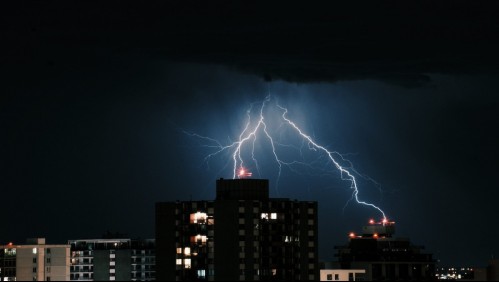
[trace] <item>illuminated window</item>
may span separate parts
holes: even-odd
[[[277,219],[277,214],[275,213],[271,213],[271,219],[273,220]]]
[[[182,248],[177,248],[176,251],[177,254],[181,254],[182,252]]]
[[[191,259],[184,259],[184,264],[186,269],[191,269]]]
[[[182,259],[176,259],[176,265],[182,265]]]
[[[191,236],[191,243],[196,243],[201,245],[205,245],[207,241],[207,236],[205,235],[199,235],[199,234],[195,236]]]
[[[268,220],[269,218],[269,214],[267,213],[261,213],[261,219],[263,219]]]
[[[193,224],[205,224],[207,219],[207,214],[205,213],[198,212],[190,214],[190,223]]]
[[[199,269],[201,270],[197,270],[197,274],[199,278],[205,278],[206,274],[206,271],[203,269]]]
[[[184,250],[184,254],[188,256],[191,254],[191,249],[188,247],[187,246]]]
[[[34,253],[32,254],[37,254],[37,248],[33,248],[32,252]]]

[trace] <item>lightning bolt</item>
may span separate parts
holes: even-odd
[[[238,177],[238,171],[244,171],[244,159],[242,155],[242,151],[248,143],[251,147],[251,160],[255,165],[260,176],[260,170],[258,162],[255,156],[255,143],[260,132],[265,139],[269,142],[273,156],[278,168],[278,174],[276,184],[276,189],[278,189],[283,166],[285,166],[296,172],[293,168],[294,165],[300,165],[307,166],[315,169],[312,164],[295,160],[290,162],[287,162],[280,158],[277,152],[277,147],[288,147],[299,151],[303,157],[302,151],[306,144],[309,150],[317,152],[322,152],[329,163],[340,172],[340,179],[350,182],[350,188],[352,191],[352,196],[345,206],[346,207],[350,201],[354,200],[359,204],[374,208],[382,214],[383,220],[387,220],[385,213],[381,208],[371,203],[359,199],[359,192],[356,175],[374,183],[379,189],[380,185],[372,179],[366,176],[361,174],[355,170],[352,163],[346,159],[338,152],[329,150],[325,147],[317,143],[311,136],[307,134],[294,122],[288,116],[288,109],[275,102],[275,107],[279,110],[281,122],[280,128],[286,126],[290,128],[300,136],[302,140],[302,144],[300,148],[287,144],[283,144],[274,139],[269,131],[264,112],[272,99],[270,93],[263,101],[252,103],[246,113],[246,122],[244,128],[240,134],[238,140],[226,145],[212,138],[184,131],[184,133],[208,142],[202,146],[215,150],[206,156],[204,160],[208,164],[210,159],[226,151],[231,152],[231,157],[233,164],[233,180]],[[253,109],[255,105],[260,105],[255,122],[252,118]],[[348,163],[348,167],[342,166],[339,161]]]

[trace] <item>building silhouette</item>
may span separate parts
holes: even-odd
[[[232,281],[249,280],[319,280],[317,245],[317,202],[300,201],[281,198],[269,198],[269,180],[259,179],[217,179],[216,199],[212,201],[189,201],[156,203],[157,276],[159,280],[228,280]]]
[[[359,236],[353,233],[349,234],[349,241],[347,245],[335,247],[338,251],[337,255],[338,261],[333,268],[344,269],[365,269],[366,271],[364,279],[369,281],[392,280],[435,280],[435,261],[432,257],[432,254],[424,253],[424,247],[413,245],[408,238],[394,238],[395,226],[394,222],[388,222],[387,220],[377,223],[371,220],[369,225],[365,226],[361,235]]]
[[[45,243],[45,238],[28,239],[26,244],[20,245],[10,243],[6,245],[0,246],[0,281],[68,281],[70,276],[70,249],[69,245],[53,245]]]
[[[130,239],[88,239],[86,240],[70,240],[69,244],[71,247],[71,259],[70,280],[91,281],[151,281],[155,280],[155,239],[138,240]]]

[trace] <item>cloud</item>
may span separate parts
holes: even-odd
[[[431,74],[452,74],[497,73],[499,62],[499,30],[498,5],[490,1],[460,1],[428,3],[368,3],[349,1],[305,6],[275,3],[223,3],[216,5],[209,3],[167,2],[130,5],[109,3],[94,7],[67,3],[63,5],[40,4],[22,9],[22,14],[15,11],[4,14],[4,29],[0,31],[3,38],[13,47],[1,63],[5,65],[18,63],[19,59],[43,59],[48,66],[53,65],[60,53],[78,53],[83,48],[90,53],[98,53],[103,49],[127,56],[134,54],[146,54],[154,59],[165,59],[188,62],[226,65],[240,71],[258,75],[265,79],[283,80],[290,82],[333,82],[351,80],[374,79],[408,87],[416,87],[429,83]]]

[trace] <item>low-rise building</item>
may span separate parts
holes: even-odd
[[[45,244],[45,238],[34,238],[28,239],[26,244],[20,245],[21,244],[10,243],[6,245],[0,246],[0,281],[69,281],[70,277],[70,245],[59,245]]]

